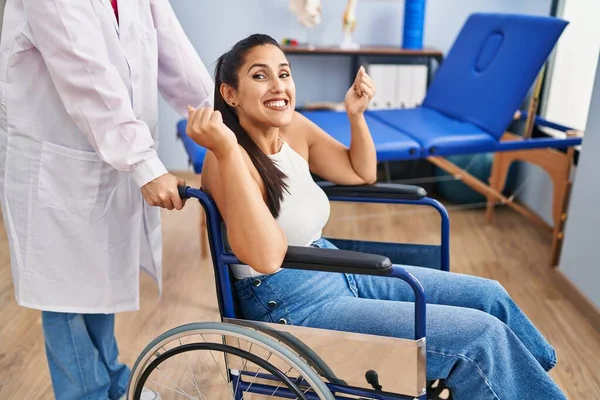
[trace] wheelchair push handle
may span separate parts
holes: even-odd
[[[218,214],[218,212],[210,203],[210,198],[208,194],[200,188],[196,188],[182,185],[178,185],[177,188],[179,196],[183,200],[193,198],[199,200],[205,208],[208,207],[210,208],[211,212],[214,212]]]
[[[189,197],[187,193],[189,186],[177,185],[179,195],[181,199],[188,199]]]

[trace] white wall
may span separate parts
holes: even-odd
[[[569,216],[565,229],[565,238],[559,267],[567,278],[569,278],[600,310],[600,180],[597,175],[600,170],[600,162],[598,156],[600,152],[600,65],[597,65],[591,100],[589,116],[587,120],[583,149],[580,156],[576,180],[573,187],[570,205],[568,210]]]
[[[563,0],[560,16],[569,22],[557,45],[552,58],[552,70],[548,72],[550,78],[546,86],[546,94],[541,115],[551,121],[581,130],[585,130],[590,107],[590,103],[600,48],[600,0]],[[517,186],[522,187],[517,199],[540,214],[545,221],[552,225],[552,210],[553,188],[550,179],[544,171],[530,164],[520,164],[519,169],[519,178]]]

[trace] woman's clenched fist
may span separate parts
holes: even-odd
[[[195,142],[211,151],[218,157],[225,154],[237,145],[237,140],[235,134],[224,124],[221,113],[210,108],[203,108],[195,109],[188,105],[189,115],[186,130],[186,134]]]

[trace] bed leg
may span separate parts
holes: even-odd
[[[508,206],[531,220],[550,232],[552,231],[552,227],[534,212],[523,206],[515,202],[512,198],[508,198],[498,191],[490,187],[490,186],[453,163],[441,157],[428,157],[427,159],[434,164],[443,169],[450,174],[459,177],[459,179],[469,187],[487,197],[495,198],[500,204]],[[510,165],[511,160],[507,157],[503,160]]]
[[[504,184],[502,184],[502,170],[501,166],[502,162],[502,153],[495,153],[494,156],[492,165],[491,172],[489,179],[489,186],[495,190],[502,192]],[[492,223],[494,222],[495,211],[495,207],[497,199],[494,195],[487,194],[486,214],[486,218],[487,222]],[[500,188],[498,187],[503,186]]]
[[[571,186],[570,178],[574,152],[574,147],[568,147],[566,154],[555,149],[549,148],[508,151],[495,153],[488,186],[452,163],[440,157],[431,157],[427,159],[453,175],[460,176],[461,181],[487,197],[486,219],[491,222],[494,216],[494,208],[497,202],[510,207],[552,233],[552,243],[550,255],[550,266],[554,267],[558,265],[564,234],[564,227],[566,222],[568,202]],[[522,161],[538,166],[547,173],[553,185],[552,226],[545,222],[537,213],[522,205],[515,202],[512,197],[508,198],[502,194],[511,164],[515,161]],[[523,140],[519,136],[506,132],[502,140]],[[568,136],[581,134],[573,130],[573,132],[567,132]]]
[[[571,190],[572,183],[571,176],[574,152],[574,148],[571,147],[567,149],[565,160],[563,176],[564,180],[564,185],[560,188],[563,190],[557,190],[558,182],[554,182],[555,190],[553,210],[554,224],[553,238],[551,252],[551,266],[556,267],[558,266],[564,237],[564,229],[567,218],[567,213]],[[567,134],[569,136],[578,134],[575,132],[568,131]]]

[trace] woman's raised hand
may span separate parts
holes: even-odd
[[[234,133],[224,124],[221,113],[210,108],[202,108],[198,109],[188,106],[188,111],[189,115],[186,130],[186,134],[196,143],[212,151],[218,157],[224,155],[237,145],[237,139]]]
[[[375,86],[363,67],[361,66],[352,85],[345,96],[345,104],[346,110],[349,115],[360,115],[366,110],[368,105],[375,93]]]

